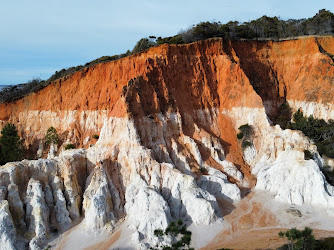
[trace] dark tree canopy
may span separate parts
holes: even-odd
[[[145,38],[141,38],[143,39],[139,40],[133,49],[132,54],[138,53],[146,50],[153,46],[155,46],[155,41],[154,43],[151,39]]]
[[[52,144],[57,144],[59,141],[59,137],[55,128],[54,127],[50,127],[47,131],[47,132],[45,136],[45,140],[46,144],[49,144],[47,145],[54,143]]]
[[[1,133],[0,143],[1,147],[1,163],[3,164],[9,162],[21,160],[23,157],[24,149],[22,145],[22,141],[18,135],[17,130],[14,124],[8,123],[7,123],[3,129]]]

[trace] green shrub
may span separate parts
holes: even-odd
[[[321,155],[325,155],[331,158],[334,158],[334,125],[331,120],[328,123],[322,119],[316,119],[312,116],[308,117],[304,117],[303,111],[299,110],[293,115],[293,121],[291,124],[291,128],[293,129],[302,131],[304,134],[314,141],[317,146],[318,151]]]
[[[334,237],[328,237],[330,238],[320,239],[322,240],[317,240],[315,249],[319,250],[322,249],[320,250],[327,249],[334,249]]]
[[[250,137],[248,136],[252,135],[253,131],[252,127],[248,124],[243,124],[245,125],[241,125],[239,128],[239,129],[241,132],[245,137]]]
[[[304,150],[304,156],[305,160],[308,160],[313,159],[313,154],[308,150]]]
[[[24,153],[24,149],[22,141],[18,135],[17,129],[16,128],[14,124],[8,123],[7,123],[1,132],[0,144],[1,148],[1,157],[0,162],[3,164],[9,162],[17,161],[22,160]]]
[[[239,140],[243,138],[243,136],[244,136],[242,132],[239,132],[237,135],[237,137]]]
[[[31,93],[36,92],[41,89],[45,87],[48,83],[38,78],[35,78],[25,83],[12,86],[9,86],[5,88],[0,91],[0,103],[7,102],[11,102],[19,99]]]
[[[74,149],[75,149],[75,148],[74,144],[70,144],[72,143],[68,144],[65,146],[65,150]]]
[[[134,47],[132,51],[132,54],[134,54],[142,52],[156,45],[156,43],[147,38],[144,38],[140,39]]]
[[[279,236],[282,237],[286,237],[288,240],[288,244],[286,244],[278,248],[279,250],[300,249],[315,250],[334,249],[334,237],[325,238],[317,240],[314,238],[312,229],[307,227],[306,226],[304,230],[300,230],[293,228],[284,232],[279,232]]]
[[[316,244],[316,241],[313,235],[313,231],[311,228],[305,227],[305,229],[301,231],[295,228],[293,228],[284,232],[282,231],[279,232],[279,236],[282,237],[286,237],[288,240],[288,249],[314,249]]]
[[[164,234],[163,230],[159,229],[155,229],[157,230],[154,230],[154,235],[158,237],[162,237]]]
[[[252,146],[252,144],[253,146],[251,137],[253,134],[253,128],[248,124],[244,124],[239,127],[240,132],[237,135],[237,137],[240,141],[241,139],[241,145],[242,149],[247,149],[245,148]]]
[[[199,169],[202,174],[207,174],[207,169],[203,167],[200,167]]]
[[[57,144],[59,141],[59,137],[55,128],[54,127],[50,127],[47,131],[45,136],[44,138],[47,145],[51,144],[54,143],[52,144]]]
[[[151,247],[150,249],[162,249],[166,250],[169,249],[173,250],[182,249],[193,249],[189,247],[190,245],[192,233],[186,229],[186,227],[181,219],[176,220],[178,221],[174,221],[169,224],[165,231],[161,229],[157,229],[154,231],[154,235],[158,237],[163,237],[164,235],[173,237],[172,238],[172,242],[170,246],[165,246],[167,245],[161,246],[162,245],[158,246],[157,244],[156,248]]]

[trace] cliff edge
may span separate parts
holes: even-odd
[[[333,216],[334,190],[321,172],[324,162],[312,141],[298,131],[284,130],[274,124],[280,104],[288,102],[294,111],[301,109],[307,114],[327,120],[334,119],[332,84],[334,80],[334,37],[309,37],[278,42],[268,41],[227,41],[212,39],[185,45],[163,45],[126,58],[85,68],[71,75],[53,82],[41,90],[14,102],[0,104],[0,129],[8,122],[14,123],[32,155],[47,155],[43,140],[47,129],[52,126],[57,129],[62,141],[59,150],[48,154],[48,158],[11,163],[0,167],[0,228],[3,232],[2,242],[10,250],[26,244],[32,249],[41,249],[65,231],[68,239],[76,233],[74,225],[87,234],[86,246],[101,239],[102,232],[108,234],[122,230],[122,237],[112,246],[141,248],[170,243],[171,239],[154,237],[154,229],[167,227],[170,222],[179,218],[195,228],[216,228],[204,241],[192,243],[196,248],[203,247],[221,230],[229,230],[229,234],[245,230],[228,219],[240,220],[233,217],[233,210],[251,189],[253,193],[266,192],[271,199],[289,205],[324,209],[329,217]],[[246,123],[253,129],[249,145],[243,145],[237,138],[238,128]],[[281,215],[271,210],[271,219],[259,227],[284,227],[290,224],[279,219]],[[316,155],[316,159],[304,160],[304,149]],[[75,240],[56,242],[70,249]],[[64,151],[64,145],[74,143],[78,149]],[[318,224],[321,230],[327,226]]]

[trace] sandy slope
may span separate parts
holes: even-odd
[[[325,210],[317,209],[310,206],[295,206],[282,203],[275,201],[272,196],[264,192],[252,192],[240,202],[232,213],[224,217],[226,221],[224,229],[208,245],[201,249],[217,249],[221,248],[242,249],[274,249],[286,243],[286,239],[278,237],[278,232],[286,230],[295,227],[301,229],[307,226],[312,228],[317,239],[321,238],[334,236],[333,227],[334,217],[328,216]],[[301,214],[300,218],[298,212],[288,212],[292,209],[298,210]]]

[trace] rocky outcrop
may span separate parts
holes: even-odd
[[[153,129],[150,135],[155,141],[162,142],[166,138],[174,140],[170,144],[166,142],[155,150],[143,147],[142,134],[137,130],[133,119],[112,117],[106,120],[100,134],[100,138],[96,145],[86,150],[75,150],[65,151],[58,156],[48,160],[26,161],[15,163],[9,163],[1,168],[1,183],[5,183],[5,188],[15,191],[17,186],[23,187],[23,200],[18,193],[16,199],[10,202],[13,213],[20,215],[16,219],[16,227],[21,236],[29,240],[30,249],[40,249],[47,243],[48,239],[58,231],[63,231],[74,225],[74,221],[81,217],[81,210],[84,217],[83,223],[87,231],[97,234],[103,228],[113,229],[120,220],[126,219],[126,225],[134,231],[133,244],[141,244],[145,249],[157,241],[153,233],[155,229],[164,228],[173,220],[181,217],[185,222],[201,225],[209,225],[216,222],[222,222],[222,215],[217,199],[223,199],[231,203],[237,203],[241,198],[241,193],[237,185],[229,182],[227,176],[220,171],[213,168],[203,159],[197,144],[192,138],[186,136],[181,132],[183,126],[180,119],[172,119],[168,122],[161,123],[161,129]],[[217,158],[222,165],[228,165],[235,175],[239,176],[239,183],[242,184],[243,176],[236,167],[225,159],[224,150],[216,137],[206,134],[208,138],[202,137],[203,141],[211,141],[207,146],[209,152],[214,152],[211,158]],[[172,117],[180,117],[179,113],[166,116],[160,116],[164,122]],[[27,225],[28,234],[22,234],[19,228]],[[162,158],[158,157],[161,151],[167,153]],[[202,168],[206,171],[205,176],[200,172]],[[151,121],[150,128],[156,123]],[[218,159],[217,152],[223,161]],[[180,145],[187,146],[183,150]],[[22,203],[26,209],[22,209]],[[168,159],[169,163],[163,160]]]
[[[53,126],[62,134],[64,141],[68,140],[75,143],[79,146],[93,144],[92,135],[99,133],[107,116],[123,117],[129,112],[136,116],[147,116],[166,111],[170,108],[179,110],[182,116],[186,113],[190,114],[195,110],[205,110],[217,107],[219,111],[230,110],[234,107],[255,108],[265,108],[266,114],[271,120],[275,115],[277,106],[286,99],[294,109],[303,108],[308,115],[314,109],[314,115],[328,119],[332,118],[325,110],[330,109],[333,95],[331,86],[334,74],[331,57],[323,51],[331,51],[334,39],[330,37],[318,38],[306,38],[279,42],[265,41],[261,42],[249,41],[224,42],[218,38],[181,46],[171,46],[163,45],[142,53],[116,61],[96,65],[82,70],[72,75],[54,82],[38,92],[14,102],[0,105],[0,120],[14,122],[32,151],[37,152],[41,140],[49,127]],[[315,111],[322,109],[312,105],[317,103],[324,106],[323,111]]]
[[[9,209],[8,201],[4,200],[0,200],[0,231],[1,235],[0,240],[1,246],[3,249],[14,250],[16,249],[17,237],[17,235],[13,220]]]
[[[49,227],[48,223],[49,211],[46,205],[45,201],[45,197],[44,193],[42,189],[42,184],[38,181],[31,178],[28,184],[25,202],[26,206],[26,219],[28,226],[28,234],[32,236],[32,238],[29,245],[31,249],[38,249],[42,248],[43,244],[45,241],[49,232]]]
[[[330,214],[334,215],[334,191],[333,186],[329,185],[319,167],[314,160],[305,160],[303,152],[293,150],[289,151],[282,151],[274,162],[270,164],[259,163],[253,170],[254,174],[256,174],[258,178],[256,189],[261,190],[267,190],[275,195],[275,198],[283,202],[284,202],[296,205],[310,204],[316,207],[323,207],[327,209]]]
[[[73,221],[80,218],[81,202],[76,202],[77,200],[81,201],[78,192],[72,192],[81,188],[74,189],[73,186],[85,173],[76,174],[78,170],[86,169],[86,161],[81,161],[85,158],[84,151],[80,150],[69,155],[64,154],[59,158],[51,160],[40,159],[36,161],[25,161],[14,163],[9,163],[0,168],[0,181],[4,190],[8,190],[8,194],[4,199],[7,209],[3,209],[3,216],[7,214],[8,218],[12,218],[13,232],[18,233],[21,239],[25,239],[30,241],[29,245],[31,249],[43,249],[50,235],[56,231],[63,231],[67,229],[71,226]],[[75,161],[75,164],[65,164],[66,161]],[[77,167],[77,163],[84,163],[84,166]],[[66,182],[70,177],[72,180],[70,185]],[[63,180],[62,175],[65,177]]]
[[[50,239],[81,221],[83,229],[94,235],[105,229],[114,230],[122,223],[132,235],[130,245],[148,249],[159,242],[153,233],[155,229],[163,229],[173,220],[180,218],[189,225],[205,226],[223,223],[225,207],[236,206],[242,197],[240,190],[253,187],[257,176],[256,190],[263,190],[273,193],[277,200],[297,205],[306,204],[325,207],[330,212],[333,205],[333,187],[327,183],[320,170],[324,161],[317,152],[316,146],[298,131],[284,130],[273,124],[279,105],[284,101],[288,102],[294,110],[300,109],[319,118],[332,119],[332,87],[334,69],[329,52],[334,42],[333,38],[311,38],[277,42],[267,41],[243,41],[229,42],[215,39],[184,45],[162,45],[142,53],[111,62],[95,65],[53,82],[43,89],[12,103],[0,104],[0,128],[8,121],[15,123],[30,152],[49,158],[5,164],[0,169],[0,197],[2,204],[0,225],[9,225],[0,241],[8,245],[9,249],[17,244],[28,242],[31,249],[42,249]],[[57,128],[61,141],[58,145],[52,145],[47,153],[42,139],[50,126]],[[250,145],[243,147],[236,137],[239,126],[249,124],[253,129]],[[310,150],[315,156],[314,160],[303,160],[303,150]],[[64,144],[72,143],[82,149],[64,150]]]

